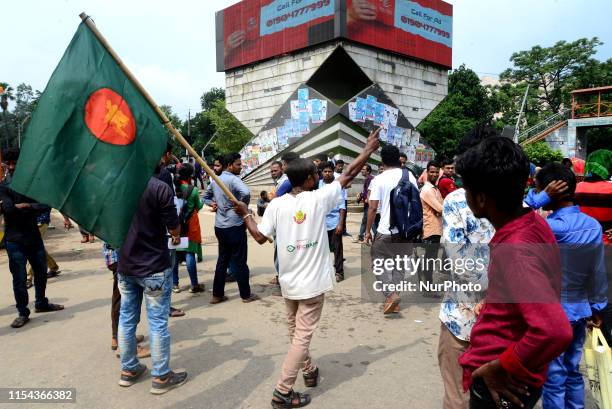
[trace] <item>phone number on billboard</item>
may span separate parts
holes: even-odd
[[[320,1],[310,4],[301,8],[274,18],[267,20],[266,25],[269,27],[273,26],[273,25],[282,23],[292,18],[295,18],[302,15],[330,5],[330,0],[320,0]]]
[[[401,21],[408,24],[427,31],[435,33],[441,36],[441,37],[450,38],[450,33],[449,33],[434,26],[428,25],[430,24],[425,24],[417,20],[415,20],[406,16],[401,16]]]

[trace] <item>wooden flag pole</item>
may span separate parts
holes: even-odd
[[[79,16],[82,20],[93,33],[117,63],[124,73],[132,82],[145,98],[150,105],[156,112],[162,121],[163,124],[167,129],[186,150],[190,155],[196,159],[206,172],[218,185],[229,199],[233,202],[237,202],[236,198],[232,193],[213,171],[184,138],[179,131],[175,129],[165,114],[154,101],[150,95],[125,65],[96,27],[92,20],[87,14],[83,12]]]

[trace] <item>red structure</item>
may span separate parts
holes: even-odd
[[[572,119],[612,116],[612,85],[603,87],[580,89],[572,91]]]

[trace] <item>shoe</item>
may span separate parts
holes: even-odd
[[[318,366],[315,370],[309,373],[303,373],[303,377],[305,386],[308,387],[316,387],[318,384],[319,371]]]
[[[27,280],[26,283],[26,287],[27,289],[32,288],[33,284],[31,280]]]
[[[58,276],[61,272],[61,270],[57,270],[53,271],[48,271],[47,274],[47,278],[52,278]]]
[[[174,318],[176,317],[180,317],[185,316],[185,312],[183,310],[172,307],[170,307],[170,311],[169,316]]]
[[[180,293],[182,291],[178,285],[174,285],[172,288],[172,292],[176,293]]]
[[[142,358],[146,358],[151,356],[150,348],[137,345],[137,350],[136,354],[137,358],[141,359]],[[117,358],[120,358],[120,352],[119,348],[117,348],[117,352],[116,354]]]
[[[255,294],[251,294],[250,297],[246,298],[247,299],[242,299],[242,302],[245,303],[249,303],[255,301],[260,300],[260,298],[259,296]]]
[[[204,284],[198,284],[196,285],[191,287],[189,290],[190,293],[196,293],[203,292],[205,291],[205,287]]]
[[[211,299],[210,304],[218,304],[224,302],[228,300],[228,297],[226,296],[221,297],[213,296]]]
[[[11,323],[11,327],[14,328],[20,328],[24,326],[28,321],[29,323],[29,317],[23,316],[19,316]]]
[[[226,274],[225,281],[226,283],[230,283],[235,282],[237,281],[235,277],[234,276],[230,274]]]
[[[147,366],[139,363],[139,367],[134,371],[122,371],[120,379],[118,384],[123,387],[128,387],[133,385],[137,381],[140,376],[147,371]]]
[[[39,313],[50,312],[59,311],[64,309],[64,307],[65,306],[57,304],[49,303],[46,306],[42,307],[36,307],[34,312]]]
[[[310,395],[297,392],[292,390],[285,394],[281,393],[275,389],[273,393],[273,398],[271,402],[272,407],[275,409],[300,408],[308,405],[311,401]]]
[[[396,308],[399,304],[401,300],[399,296],[397,294],[393,294],[386,298],[384,305],[383,306],[383,313],[386,314],[394,313]]]
[[[344,280],[344,275],[342,274],[337,274],[335,275],[336,279],[336,283],[337,281],[338,283]]]
[[[186,371],[178,372],[176,373],[171,371],[163,377],[154,378],[152,382],[152,387],[149,393],[157,395],[163,394],[186,383],[188,375]]]

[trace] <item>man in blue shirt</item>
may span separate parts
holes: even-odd
[[[604,251],[601,226],[595,219],[581,212],[578,206],[574,205],[574,196],[576,185],[576,179],[572,171],[558,163],[551,163],[542,168],[536,176],[536,189],[539,193],[544,192],[544,188],[554,183],[566,182],[567,190],[566,196],[552,199],[547,195],[542,195],[545,200],[543,206],[544,210],[552,210],[547,220],[560,247],[563,272],[562,279],[561,303],[573,330],[573,340],[568,349],[550,364],[547,380],[543,388],[542,400],[544,409],[577,408],[584,408],[584,389],[583,378],[579,368],[585,340],[588,318],[597,326],[602,322],[598,315],[607,306],[607,280],[604,261]]]
[[[276,192],[275,197],[280,197],[285,194],[291,191],[293,187],[290,182],[286,175],[286,170],[290,162],[294,160],[299,158],[299,155],[294,152],[289,152],[284,155],[281,158],[283,174],[281,178],[277,182],[277,188]]]
[[[243,302],[249,302],[259,299],[256,295],[251,293],[249,278],[250,273],[247,263],[247,240],[246,231],[243,219],[235,213],[232,203],[215,182],[211,181],[203,199],[204,203],[211,207],[216,202],[215,225],[215,232],[218,242],[218,249],[219,253],[214,276],[212,304],[216,304],[227,300],[224,291],[227,273],[230,262],[232,266],[232,273],[236,279]],[[219,177],[237,199],[248,205],[250,201],[250,191],[238,176],[242,167],[241,156],[237,153],[230,153],[222,158],[224,170]]]
[[[326,217],[326,226],[330,248],[334,255],[334,264],[336,281],[340,282],[344,280],[343,251],[343,244],[342,240],[344,228],[344,216],[346,213],[346,191],[342,188],[343,201],[329,212]],[[328,162],[322,167],[322,173],[323,179],[319,181],[319,187],[332,183],[335,179],[334,172],[334,163]]]

